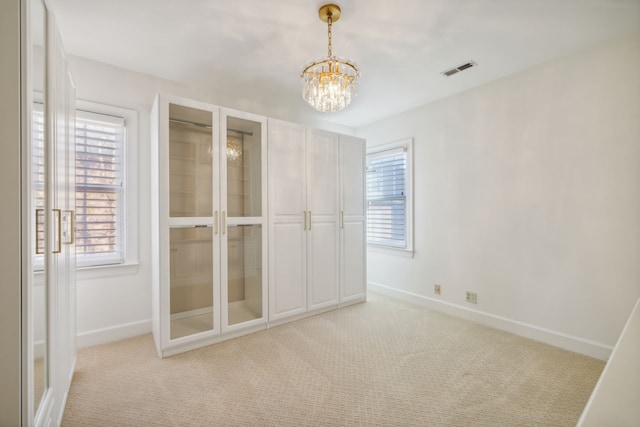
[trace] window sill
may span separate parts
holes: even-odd
[[[84,267],[78,267],[77,272],[77,280],[85,280],[133,275],[137,274],[139,270],[139,264],[137,263],[130,263],[107,265]]]
[[[88,280],[112,277],[128,276],[137,274],[139,270],[139,263],[126,263],[124,264],[102,265],[97,266],[79,267],[76,270],[76,280]],[[44,283],[44,275],[42,270],[33,273],[34,282],[34,286],[42,286]]]
[[[377,253],[388,255],[400,256],[408,258],[413,258],[414,254],[414,250],[410,249],[397,248],[386,246],[381,246],[368,244],[367,247],[368,252]]]

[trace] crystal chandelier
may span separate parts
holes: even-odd
[[[340,18],[341,11],[340,7],[334,4],[328,4],[320,7],[319,14],[320,19],[328,24],[328,55],[309,62],[304,66],[301,76],[303,87],[303,98],[314,108],[322,112],[336,112],[345,108],[356,94],[356,83],[360,75],[360,71],[354,62],[345,58],[333,56],[332,51],[332,23]]]
[[[237,138],[233,138],[227,137],[227,144],[226,151],[227,159],[235,161],[241,156],[242,152],[241,141]]]

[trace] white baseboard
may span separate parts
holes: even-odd
[[[334,305],[326,306],[315,310],[307,311],[294,315],[282,318],[271,320],[269,320],[268,324],[268,328],[270,328],[278,326],[298,320],[299,320],[319,314],[331,311],[337,309],[339,305],[335,304]]]
[[[151,319],[142,321],[119,325],[112,327],[80,333],[77,335],[76,346],[78,348],[83,348],[112,342],[145,334],[151,332],[152,324]]]
[[[506,318],[439,300],[369,281],[368,286],[369,290],[444,313],[508,332],[570,351],[605,361],[610,357],[613,347],[566,334],[554,331]]]
[[[68,400],[69,390],[66,390],[63,397],[62,402],[61,410],[57,421],[56,426],[60,426],[62,425],[62,421],[64,417],[64,413],[66,406]]]
[[[160,358],[167,357],[213,344],[267,329],[267,322],[263,322],[253,326],[247,327],[240,330],[227,332],[222,335],[216,335],[206,339],[201,339],[188,341],[176,344],[171,344],[167,347],[161,350]]]

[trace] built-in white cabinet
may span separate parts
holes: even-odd
[[[153,287],[153,331],[158,353],[162,357],[222,340],[234,335],[266,328],[267,317],[266,148],[266,118],[175,97],[159,95],[153,107],[153,171],[155,186],[153,193],[154,212],[153,219],[154,236],[153,249],[154,268]]]
[[[269,126],[269,260],[269,321],[275,322],[304,314],[364,300],[366,296],[365,210],[364,189],[365,144],[361,139],[313,129],[287,122],[269,119]]]
[[[269,119],[268,123],[269,135],[268,163],[269,187],[268,193],[269,213],[269,320],[274,321],[304,314],[307,310],[307,229],[308,225],[307,206],[306,128],[301,125]]]
[[[311,314],[366,300],[364,185],[365,147],[364,140],[175,97],[158,94],[152,110],[153,290],[153,334],[159,356],[163,357],[254,331]]]
[[[340,296],[339,300],[341,305],[364,300],[366,296],[366,192],[365,188],[366,146],[364,139],[341,135],[340,140]]]
[[[339,134],[308,128],[306,134],[306,147],[307,155],[306,160],[307,230],[307,311],[313,311],[337,305],[339,298],[339,150]]]

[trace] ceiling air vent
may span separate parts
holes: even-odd
[[[459,72],[463,71],[472,67],[477,66],[476,62],[471,61],[451,69],[445,71],[440,74],[442,74],[447,77],[451,76]]]

